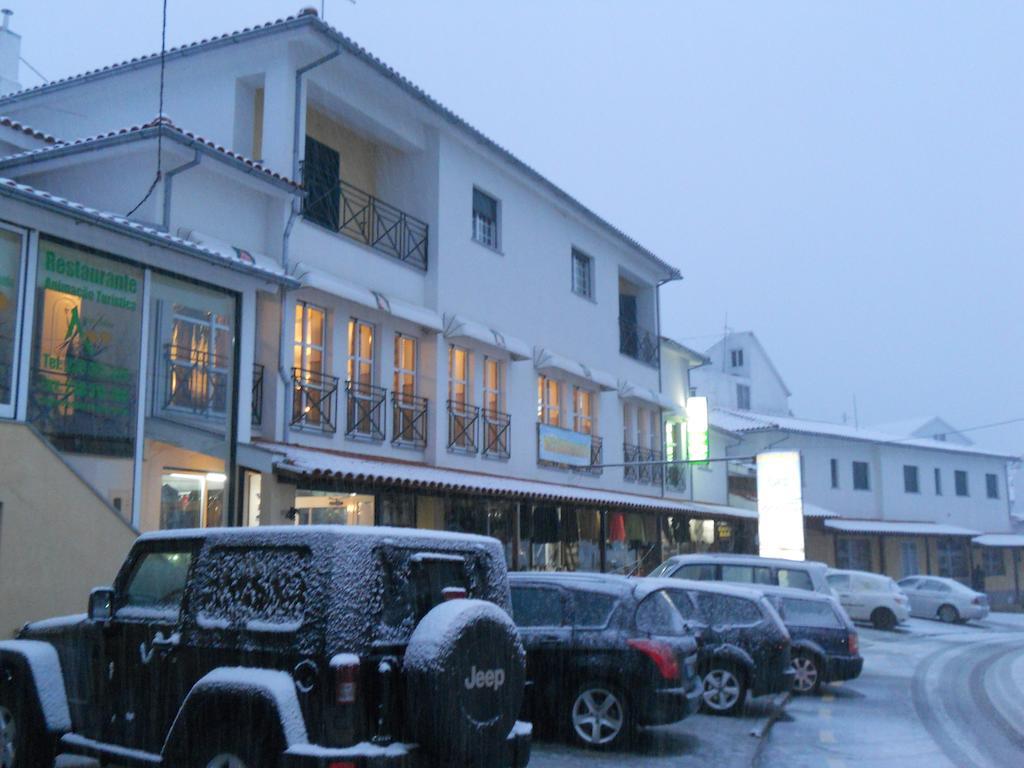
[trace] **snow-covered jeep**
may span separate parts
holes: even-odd
[[[90,756],[115,765],[256,768],[398,766],[526,766],[530,751],[530,726],[516,721],[523,695],[525,655],[509,615],[510,595],[502,547],[492,538],[407,529],[317,526],[160,532],[139,537],[112,587],[92,590],[88,614],[27,624],[15,640],[0,642],[0,763],[6,768],[41,768],[61,753]]]

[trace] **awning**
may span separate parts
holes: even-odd
[[[553,370],[568,374],[591,382],[597,385],[600,389],[609,391],[618,389],[618,381],[612,375],[596,369],[591,368],[542,347],[533,347],[535,368],[540,371]]]
[[[433,331],[443,331],[442,317],[432,310],[400,299],[391,298],[381,293],[335,276],[300,262],[295,266],[296,274],[304,286],[311,287],[373,309],[378,310],[408,321]]]
[[[643,510],[663,513],[697,515],[718,518],[756,519],[756,511],[722,505],[685,501],[577,486],[511,478],[488,474],[433,467],[424,464],[372,459],[331,451],[274,443],[260,443],[266,448],[280,455],[275,464],[276,472],[316,481],[333,480],[404,487],[410,490],[474,493],[558,503],[583,504],[607,508]]]
[[[937,524],[922,522],[893,522],[866,520],[845,520],[825,520],[824,526],[835,531],[855,533],[906,535],[941,536],[978,536],[978,531],[957,526]]]
[[[679,411],[684,411],[685,407],[681,404],[675,402],[667,393],[663,393],[628,382],[624,380],[618,380],[618,386],[619,398],[637,400],[655,405],[666,410]]]
[[[826,509],[810,503],[804,502],[803,505],[804,518],[820,519],[835,518],[840,517],[839,513]]]
[[[247,250],[189,228],[180,227],[177,231],[177,236],[183,239],[219,253],[229,259],[236,259],[256,266],[267,271],[283,273],[283,268],[279,261],[259,252]]]
[[[466,338],[471,339],[492,348],[508,353],[513,360],[525,360],[531,358],[531,348],[527,343],[517,338],[505,334],[458,314],[444,314],[444,336],[449,339]]]
[[[986,547],[1020,547],[1024,548],[1024,534],[984,534],[974,538],[972,541],[975,545]]]

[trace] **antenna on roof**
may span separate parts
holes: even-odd
[[[157,126],[157,166],[154,178],[144,197],[126,214],[126,219],[136,212],[149,198],[162,177],[162,141],[164,117],[164,98],[166,46],[167,12],[168,0],[163,0],[162,7],[162,22],[159,85],[159,97],[158,118],[150,124]]]

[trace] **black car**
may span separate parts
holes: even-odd
[[[765,586],[762,590],[777,608],[791,636],[791,654],[795,674],[794,690],[799,693],[816,693],[823,683],[853,679],[859,676],[863,667],[863,659],[859,653],[859,640],[855,627],[843,608],[835,598],[806,591]]]
[[[650,594],[641,583],[618,575],[525,572],[510,574],[513,614],[527,653],[527,697],[524,714],[537,726],[547,724],[587,748],[609,748],[629,742],[635,727],[678,722],[696,710],[701,696],[700,680],[695,671],[697,642],[686,634],[679,614],[664,594]]]
[[[790,636],[777,611],[760,591],[721,583],[688,581],[674,578],[647,578],[646,590],[650,592],[662,591],[671,599],[687,626],[700,639],[699,671],[703,679],[702,707],[709,713],[725,715],[738,713],[744,705],[748,691],[753,697],[791,690],[794,678],[790,654]]]
[[[52,765],[55,752],[82,755],[123,766],[243,766],[247,768],[317,766],[525,766],[529,759],[530,727],[517,721],[524,689],[525,654],[512,619],[505,560],[500,543],[491,538],[405,529],[311,526],[303,527],[170,531],[139,537],[112,587],[92,591],[88,615],[28,624],[16,640],[0,643],[0,710],[13,724],[5,767],[30,768]]]

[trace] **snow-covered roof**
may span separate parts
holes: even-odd
[[[890,433],[902,437],[919,436],[917,437],[935,438],[938,434],[958,444],[972,444],[972,441],[965,436],[945,420],[937,416],[931,417],[921,417],[874,425],[870,426],[873,431]]]
[[[679,270],[661,259],[634,239],[596,213],[506,149],[488,137],[367,50],[320,19],[315,10],[309,9],[292,16],[167,49],[165,56],[167,61],[194,55],[201,49],[232,45],[271,34],[308,26],[321,33],[339,47],[394,83],[404,91],[476,141],[499,155],[506,161],[581,213],[587,219],[654,263],[668,275],[669,279],[682,279]],[[0,106],[11,104],[84,82],[140,67],[159,64],[160,52],[150,54],[72,76],[52,81],[0,97]]]
[[[203,137],[179,127],[167,116],[155,118],[146,124],[126,127],[96,135],[57,143],[0,158],[0,170],[19,166],[29,163],[102,148],[128,140],[142,140],[156,137],[160,133],[191,148],[199,148],[230,162],[250,173],[254,173],[295,190],[302,188],[300,183],[274,171],[257,162]]]
[[[839,513],[835,512],[805,501],[803,505],[804,518],[822,519],[842,517]]]
[[[33,138],[44,142],[48,144],[55,144],[62,143],[56,137],[37,130],[29,126],[5,116],[0,116],[0,125],[25,134]]]
[[[750,411],[740,411],[718,407],[711,410],[708,418],[714,427],[737,434],[772,431],[782,431],[826,436],[847,439],[984,456],[1012,460],[1018,458],[971,446],[952,443],[926,438],[907,438],[874,429],[860,428],[850,425],[804,419],[794,417],[758,413]]]
[[[973,538],[973,543],[980,546],[991,547],[1024,547],[1024,534],[984,534]]]
[[[841,532],[904,535],[947,536],[967,536],[974,537],[979,535],[979,531],[957,526],[923,522],[895,522],[872,520],[856,520],[843,519],[839,520],[827,520],[823,523],[826,528]]]
[[[97,210],[81,204],[17,182],[0,176],[0,196],[15,198],[31,204],[40,205],[84,221],[121,233],[173,249],[201,259],[209,263],[272,280],[293,287],[298,287],[300,283],[280,271],[248,262],[240,257],[232,258],[218,251],[125,218],[117,214]]]
[[[335,479],[346,481],[391,484],[413,489],[491,494],[513,498],[533,498],[552,502],[585,503],[621,508],[747,519],[757,519],[757,511],[729,506],[613,491],[435,467],[417,463],[367,458],[339,452],[273,443],[263,443],[266,447],[284,456],[274,464],[278,471],[315,480]]]

